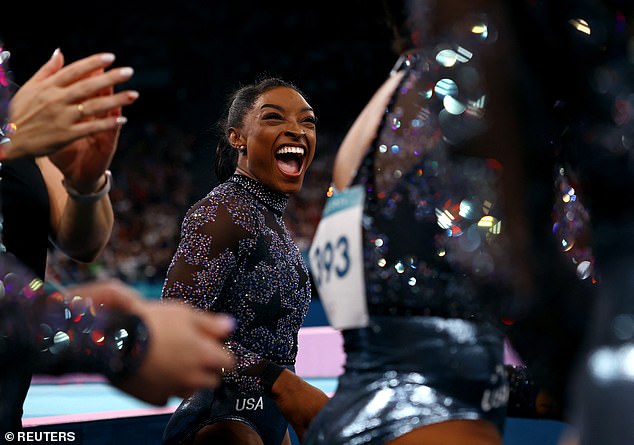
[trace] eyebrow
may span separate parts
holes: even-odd
[[[262,109],[268,107],[276,109],[280,111],[284,111],[284,108],[281,106],[274,104],[264,104],[259,108]],[[314,112],[313,108],[310,107],[306,107],[300,110],[301,111],[309,111]]]

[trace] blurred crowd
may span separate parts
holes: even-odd
[[[244,16],[244,4],[240,2],[210,2],[205,4],[192,0],[185,0],[167,12],[149,2],[116,2],[114,7],[100,9],[100,20],[84,19],[85,6],[75,1],[40,5],[43,9],[25,25],[16,18],[30,16],[25,2],[9,2],[11,19],[4,22],[1,36],[12,53],[12,65],[18,85],[24,83],[56,46],[61,47],[69,59],[77,59],[98,50],[108,50],[118,55],[115,64],[134,66],[135,76],[127,86],[142,93],[139,101],[125,113],[130,121],[124,126],[118,150],[112,165],[113,187],[110,195],[114,205],[116,221],[110,243],[97,262],[91,265],[72,263],[59,252],[51,250],[48,276],[66,284],[94,277],[118,277],[130,282],[162,283],[170,259],[176,248],[181,221],[188,207],[212,188],[214,142],[201,146],[198,140],[215,113],[220,113],[226,95],[240,83],[249,82],[266,72],[296,83],[307,95],[319,118],[316,158],[307,175],[302,191],[289,202],[287,224],[302,249],[307,249],[319,218],[329,183],[330,169],[338,143],[372,93],[383,81],[396,57],[391,42],[392,30],[387,27],[382,2],[354,0],[346,3],[325,1],[312,4],[307,15],[306,5],[284,1],[266,5],[267,13]],[[293,39],[270,38],[271,17],[275,17],[276,28]],[[235,23],[242,23],[240,33],[235,33]],[[34,27],[41,31],[36,35],[28,31]]]

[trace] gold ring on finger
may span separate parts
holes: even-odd
[[[79,113],[81,119],[84,115],[84,104],[82,103],[78,103],[76,107]]]

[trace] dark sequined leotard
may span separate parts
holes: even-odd
[[[423,54],[408,56],[405,77],[394,93],[378,135],[365,158],[355,181],[365,189],[363,244],[366,301],[370,318],[368,328],[343,330],[347,361],[336,394],[311,425],[306,444],[382,444],[423,425],[454,419],[486,419],[502,428],[508,392],[503,362],[503,334],[491,323],[497,318],[493,302],[500,301],[503,287],[489,285],[507,272],[496,261],[498,245],[503,242],[502,217],[499,211],[499,164],[493,160],[459,155],[450,151],[447,142],[454,119],[470,119],[462,115],[466,107],[442,98],[451,97],[452,84],[462,70],[444,69]],[[475,125],[480,111],[474,100],[470,111]]]
[[[486,77],[479,64],[495,48],[487,43],[487,17],[478,17],[463,35],[441,41],[436,48],[407,55],[399,69],[406,70],[385,111],[379,130],[352,183],[366,192],[362,219],[365,290],[369,322],[367,327],[343,330],[346,364],[335,395],[311,424],[304,443],[312,445],[384,444],[421,426],[451,420],[484,420],[493,423],[502,432],[509,392],[503,357],[504,334],[500,327],[500,305],[510,293],[511,266],[504,259],[508,238],[505,218],[501,211],[504,187],[501,180],[502,164],[492,157],[469,155],[468,145],[488,128]]]
[[[248,416],[260,415],[260,409],[247,410],[249,399],[254,399],[253,408],[262,400],[264,411],[275,408],[273,401],[263,396],[259,377],[248,376],[243,372],[264,359],[290,367],[294,366],[297,349],[297,335],[308,309],[311,296],[307,269],[300,253],[286,228],[282,217],[288,198],[245,176],[235,174],[226,182],[219,185],[190,209],[182,225],[182,238],[167,275],[162,298],[183,300],[201,309],[230,314],[236,319],[237,327],[225,346],[237,356],[237,364],[234,370],[225,374],[222,387],[213,393],[203,391],[184,403],[171,419],[166,434],[170,441],[178,441],[181,434],[185,435],[216,419],[226,418],[239,419],[251,425],[264,437],[268,434],[265,429],[276,423],[284,426],[279,431],[285,431],[285,423],[280,423],[281,415],[274,410],[275,419],[259,420]],[[219,393],[231,392],[231,403],[224,406],[222,410],[218,408]],[[213,404],[211,411],[198,419],[199,404],[205,405],[207,410]]]
[[[377,137],[369,148],[353,183],[365,192],[362,224],[365,292],[369,320],[368,327],[343,330],[346,364],[335,396],[313,420],[303,444],[314,445],[384,444],[418,427],[454,419],[490,420],[502,432],[509,394],[502,358],[503,321],[517,325],[517,319],[502,319],[504,302],[519,305],[518,288],[514,286],[515,266],[526,261],[533,286],[523,303],[538,315],[519,320],[525,327],[521,354],[528,350],[531,364],[555,369],[555,387],[561,392],[578,349],[592,293],[587,289],[594,274],[593,253],[582,244],[588,218],[564,169],[555,174],[555,133],[566,129],[559,127],[551,109],[566,106],[559,101],[542,103],[541,92],[522,70],[525,54],[511,50],[515,22],[498,22],[485,13],[461,16],[441,37],[423,34],[426,48],[403,59],[404,75],[384,113]],[[511,383],[520,389],[511,400],[515,408],[528,375],[521,372],[511,376]],[[524,250],[519,236],[530,232],[531,245]],[[515,123],[522,127],[514,137],[505,131]],[[567,18],[557,24],[569,30],[574,21]],[[561,85],[547,77],[540,88]],[[527,39],[542,26],[541,22],[529,28]],[[503,152],[527,151],[515,158]],[[514,226],[526,228],[526,233],[513,232]],[[526,178],[516,178],[506,172],[524,174]],[[591,77],[581,70],[585,85]],[[584,99],[583,88],[573,92]],[[566,59],[574,71],[576,63]],[[553,198],[561,200],[553,209]],[[595,155],[589,162],[605,157]]]

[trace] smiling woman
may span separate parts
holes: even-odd
[[[201,391],[183,402],[168,422],[163,443],[290,444],[283,402],[287,394],[300,395],[305,402],[301,410],[295,410],[287,417],[300,437],[310,420],[327,399],[326,394],[294,375],[298,333],[307,313],[311,299],[311,286],[306,266],[283,221],[283,214],[290,194],[300,190],[306,172],[314,157],[316,140],[315,115],[303,94],[294,86],[278,78],[269,78],[258,83],[243,87],[231,96],[226,114],[219,124],[221,135],[218,151],[217,175],[221,183],[188,211],[183,223],[181,241],[171,263],[161,298],[184,301],[204,310],[229,313],[235,317],[237,328],[224,346],[236,355],[238,364],[235,369],[224,374],[222,386],[216,391]]]
[[[242,125],[233,122],[228,130],[230,144],[234,147],[242,147],[237,166],[237,172],[257,180],[271,188],[285,194],[295,193],[300,190],[306,170],[312,161],[314,155],[316,139],[315,125],[316,121],[314,113],[304,97],[293,87],[285,86],[281,85],[267,90],[261,94],[252,107],[252,111],[244,117]],[[279,80],[272,79],[267,82],[274,86]]]

